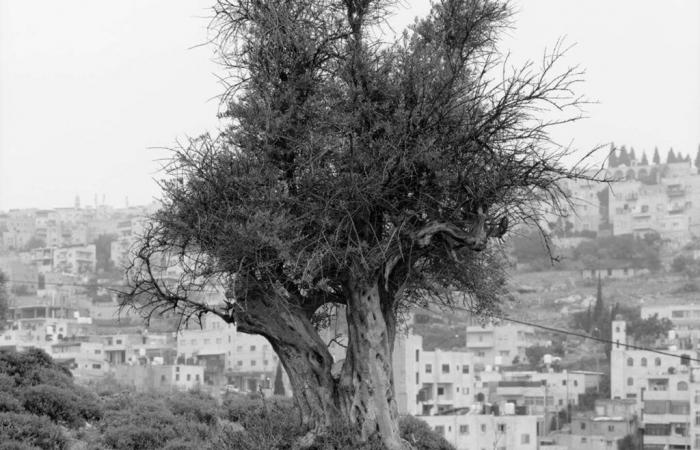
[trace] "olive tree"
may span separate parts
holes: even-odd
[[[577,68],[558,68],[562,53],[558,46],[538,63],[512,69],[496,46],[499,34],[509,23],[509,7],[496,0],[444,0],[436,3],[427,17],[417,21],[392,42],[383,42],[381,30],[391,5],[385,0],[220,0],[215,7],[214,38],[226,75],[221,132],[191,139],[175,149],[162,182],[163,202],[140,243],[129,271],[130,290],[125,300],[148,315],[175,312],[186,320],[212,313],[237,326],[237,331],[262,335],[270,342],[287,372],[308,433],[300,444],[309,444],[338,423],[356,430],[359,442],[379,438],[388,449],[404,448],[398,431],[392,369],[393,344],[402,313],[416,303],[452,305],[460,301],[476,312],[496,309],[505,289],[499,242],[512,227],[524,221],[537,222],[546,210],[557,209],[565,195],[559,187],[560,180],[587,177],[581,165],[567,167],[562,160],[571,152],[550,139],[549,128],[581,117],[581,99],[572,92],[582,75]],[[346,355],[339,375],[331,372],[333,360],[318,331],[336,310],[344,311],[348,334]],[[220,301],[207,301],[201,292],[214,287],[222,294]]]

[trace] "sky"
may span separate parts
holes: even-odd
[[[221,70],[214,61],[214,47],[205,44],[213,0],[60,0],[0,0],[0,211],[15,208],[71,206],[78,195],[83,206],[103,201],[114,206],[145,204],[158,197],[159,168],[168,148],[189,136],[217,131]],[[700,0],[586,0],[513,0],[513,27],[504,35],[499,48],[511,53],[514,64],[538,59],[561,38],[572,46],[563,64],[578,65],[587,72],[578,93],[595,102],[586,108],[587,119],[555,130],[554,139],[583,152],[597,145],[611,142],[651,153],[657,145],[664,156],[669,148],[694,157],[700,145]],[[429,10],[429,0],[405,0],[390,21],[392,30],[399,30]]]

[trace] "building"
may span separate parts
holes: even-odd
[[[538,343],[533,327],[511,323],[493,323],[483,324],[474,319],[468,323],[466,331],[466,349],[474,354],[474,363],[480,369],[490,366],[496,366],[511,365],[514,360],[521,361],[526,361],[525,349]]]
[[[473,357],[471,353],[463,351],[424,351],[422,347],[422,337],[411,334],[397,336],[394,346],[393,361],[395,395],[400,413],[425,416],[443,413],[447,411],[471,405],[475,400],[474,384]]]
[[[497,413],[485,405],[475,404],[463,414],[426,416],[419,417],[425,421],[438,433],[442,435],[458,450],[483,450],[487,449],[504,450],[516,449],[521,450],[538,450],[538,438],[537,434],[538,418],[531,415],[518,415],[511,411],[506,412],[500,409]]]
[[[614,320],[612,324],[612,339],[614,343],[611,352],[611,399],[634,399],[637,403],[637,407],[641,412],[641,422],[643,429],[643,442],[645,450],[688,450],[700,442],[700,368],[696,361],[699,353],[695,350],[680,350],[672,345],[658,353],[652,350],[638,350],[627,346],[626,323],[621,320]]]
[[[196,365],[169,365],[147,364],[145,365],[118,365],[112,367],[111,373],[119,383],[130,387],[138,392],[181,390],[190,390],[199,386],[203,383],[204,373],[204,367]]]
[[[597,399],[595,405],[595,410],[576,414],[572,418],[571,423],[568,429],[550,434],[555,443],[571,449],[592,450],[618,450],[618,441],[628,436],[639,439],[638,418],[635,401],[626,399],[619,400]]]
[[[177,337],[177,353],[179,360],[190,361],[194,364],[202,365],[206,368],[204,381],[213,384],[232,384],[242,391],[257,391],[259,386],[266,387],[274,377],[278,360],[268,341],[263,336],[238,333],[234,325],[227,323],[217,316],[209,315],[202,317],[200,326],[193,326],[179,331]]]

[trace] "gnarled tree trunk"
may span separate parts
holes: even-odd
[[[333,360],[326,345],[321,339],[305,312],[299,309],[287,308],[255,302],[249,306],[236,312],[236,321],[238,330],[245,333],[260,334],[268,340],[278,356],[290,380],[294,399],[300,410],[302,424],[309,432],[304,440],[310,444],[318,436],[332,431],[332,426],[338,419],[338,409],[336,399],[336,383],[331,374]]]
[[[398,426],[398,409],[394,394],[394,386],[392,364],[392,354],[395,331],[393,313],[390,307],[393,303],[379,281],[374,281],[369,283],[355,282],[348,284],[346,298],[347,302],[348,342],[347,353],[339,383],[339,402],[345,415],[360,433],[360,439],[364,441],[375,436],[379,437],[386,447],[391,450],[400,450],[406,448],[406,443],[400,438]]]

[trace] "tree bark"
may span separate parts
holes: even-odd
[[[336,401],[336,383],[331,374],[333,360],[327,348],[304,311],[278,305],[266,305],[261,302],[256,302],[237,311],[236,316],[237,329],[242,332],[262,335],[268,340],[279,358],[288,375],[293,391],[293,397],[300,411],[302,425],[309,431],[300,445],[311,444],[320,435],[332,432],[332,427],[338,420],[338,409]]]
[[[354,282],[348,284],[346,297],[347,303],[348,341],[347,353],[339,383],[339,403],[345,415],[359,432],[362,442],[377,436],[389,450],[400,450],[407,447],[400,437],[398,426],[398,409],[394,394],[394,388],[392,362],[392,350],[395,331],[393,315],[387,305],[393,304],[378,279],[370,283]]]

